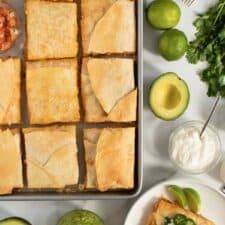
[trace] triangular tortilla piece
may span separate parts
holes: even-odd
[[[14,82],[13,82],[15,74],[15,68],[12,62],[12,59],[7,61],[0,60],[0,85],[1,83],[0,94],[1,97],[0,102],[0,122],[2,123],[8,109],[10,105],[12,97],[13,97],[14,86]]]
[[[9,185],[5,185],[7,186],[0,186],[0,195],[4,195],[11,194],[13,190],[14,187]]]
[[[21,121],[21,111],[20,107],[21,93],[21,66],[20,59],[12,58],[9,59],[4,61],[0,59],[0,82],[1,86],[0,93],[1,98],[0,103],[0,123],[3,124],[13,124],[20,123]]]
[[[85,129],[84,132],[84,139],[91,143],[96,145],[98,141],[99,137],[101,133],[101,129],[96,128],[92,128],[90,129]]]
[[[78,166],[77,157],[76,132],[75,127],[71,125],[72,126],[53,126],[42,128],[27,128],[23,130],[24,132],[26,148],[26,156],[29,161],[33,163],[32,165],[27,167],[28,179],[29,185],[32,185],[32,188],[62,188],[66,186],[66,185],[75,184],[78,179]],[[39,177],[38,178],[37,182],[35,177]],[[37,174],[40,172],[40,175]]]
[[[88,52],[93,53],[116,53],[135,52],[135,2],[130,0],[118,0],[113,4],[105,14],[98,22],[95,27],[91,35],[90,40]]]
[[[48,128],[50,127],[42,128],[43,129],[38,128],[24,129],[25,140],[27,157],[29,157],[33,159],[38,162],[42,167],[53,153],[64,146],[69,145],[67,144],[73,143],[75,146],[75,127],[72,133],[72,134],[66,131],[65,132],[59,127],[55,126],[55,130],[54,127]]]
[[[92,89],[91,83],[89,77],[89,75],[87,69],[87,59],[85,59],[83,60],[82,69],[82,96],[83,104],[85,112],[85,121],[88,122],[104,122],[106,119],[107,115],[104,111],[97,99]]]
[[[133,188],[134,182],[134,159],[135,155],[134,152],[135,146],[134,148],[135,142],[135,128],[107,128],[103,130],[98,141],[96,151],[96,169],[98,189],[101,191],[106,191],[112,188],[114,189],[117,188],[129,189]]]
[[[84,132],[84,141],[85,153],[86,171],[86,188],[97,188],[96,168],[95,166],[96,148],[99,137],[101,133],[102,129],[85,129]]]
[[[78,167],[77,156],[74,147],[74,145],[67,145],[56,151],[46,163],[47,164],[43,167],[46,169],[51,172],[51,174],[55,177],[57,177],[57,179],[61,185],[61,187],[64,187],[66,183],[66,185],[73,185],[78,183],[78,173],[79,175]]]
[[[86,140],[84,140],[85,152],[86,171],[86,188],[97,188],[97,184],[96,171],[95,165],[96,149],[96,144],[94,144]]]
[[[23,186],[22,169],[21,154],[19,146],[20,141],[18,140],[20,137],[16,135],[18,134],[13,135],[11,131],[7,129],[8,130],[2,131],[0,131],[0,156],[1,154],[0,161],[0,195],[3,194],[8,194],[12,192],[13,188],[19,188]]]
[[[82,0],[81,3],[82,17],[81,21],[81,25],[83,49],[84,54],[87,55],[88,53],[89,44],[91,35],[95,27],[95,26],[98,22],[108,10],[112,4],[113,4],[118,0],[100,0],[102,1],[96,0]]]
[[[109,112],[108,120],[114,122],[120,121],[121,122],[127,122],[136,121],[137,107],[137,90],[135,90],[125,96],[121,99],[119,101],[114,107],[110,113]]]
[[[52,188],[61,186],[57,179],[50,173],[42,167],[36,162],[31,159],[27,158],[27,167],[28,183],[28,187],[31,188]]]
[[[155,204],[153,209],[153,213],[151,214],[148,223],[145,225],[153,225],[164,224],[166,216],[167,217],[173,217],[178,214],[182,214],[191,219],[195,222],[196,225],[215,225],[213,222],[207,219],[200,215],[196,214],[195,214],[189,210],[184,209],[177,205],[178,204],[173,203],[166,199],[162,198],[160,198]]]
[[[117,102],[121,98],[134,89],[135,84],[134,83],[134,65],[132,59],[104,59],[97,58],[93,59],[88,59],[87,66],[92,88],[94,93],[105,112],[108,114],[112,109]]]
[[[15,182],[15,187],[18,188],[24,187],[23,186],[23,174],[22,161],[21,144],[21,136],[20,129],[16,128],[10,130],[12,135],[13,135],[15,144],[16,144],[17,150],[16,155],[17,153],[17,163],[14,164],[17,164],[18,168],[17,173],[17,179],[18,177],[16,184]]]

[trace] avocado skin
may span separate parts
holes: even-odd
[[[69,212],[64,215],[59,221],[57,225],[104,225],[103,221],[102,220],[99,216],[92,212],[87,210],[75,210],[70,212]]]
[[[185,81],[179,77],[176,73],[172,72],[167,72],[162,74],[153,81],[149,87],[148,92],[148,103],[149,107],[152,112],[156,117],[165,121],[171,121],[175,120],[181,116],[182,115],[183,115],[187,108],[188,108],[190,100],[190,92],[188,87]],[[188,96],[187,103],[186,101],[185,107],[181,113],[173,117],[168,119],[161,116],[156,113],[152,107],[151,104],[150,100],[151,90],[155,83],[163,77],[169,74],[172,74],[176,76],[177,76],[178,79],[183,81],[186,87],[187,92]]]
[[[31,223],[24,219],[19,217],[8,217],[10,218],[6,218],[0,221],[0,225],[6,225],[9,223],[7,222],[12,222],[12,220],[15,224],[20,225],[32,225]]]

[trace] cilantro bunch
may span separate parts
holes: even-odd
[[[213,7],[208,10],[209,11],[199,16],[194,23],[197,31],[195,35],[196,37],[194,41],[190,42],[186,57],[190,63],[195,64],[201,61],[208,61],[208,67],[200,73],[201,79],[208,84],[208,96],[220,96],[225,97],[225,0],[219,0],[217,4]]]

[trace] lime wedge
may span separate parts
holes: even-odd
[[[183,190],[183,189],[176,185],[169,185],[168,187],[168,191],[173,195],[176,200],[176,201],[181,207],[185,208],[188,204],[186,196]]]
[[[191,188],[184,188],[183,190],[185,194],[188,201],[188,206],[190,209],[192,211],[196,213],[200,211],[201,205],[201,199],[199,193],[195,190]]]

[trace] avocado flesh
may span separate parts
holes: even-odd
[[[21,218],[15,217],[10,217],[12,218],[7,218],[0,221],[0,225],[31,225],[29,222]]]
[[[180,79],[178,75],[174,73],[167,73],[160,76],[153,82],[150,88],[149,95],[149,104],[151,109],[156,116],[164,120],[174,120],[176,119],[183,114],[187,107],[189,103],[189,92],[187,84],[181,79]]]

